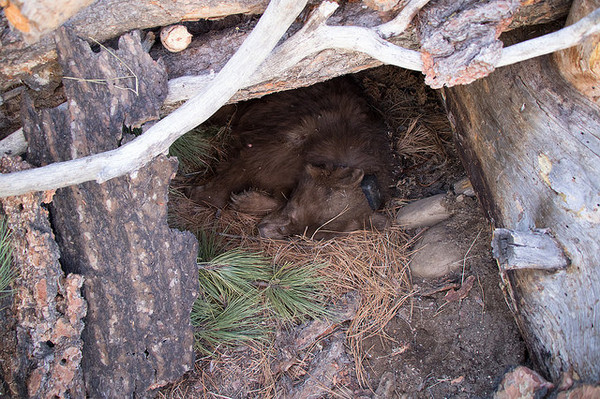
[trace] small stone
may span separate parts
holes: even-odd
[[[381,378],[377,389],[372,399],[386,399],[395,398],[396,383],[395,374],[389,371],[383,374]]]
[[[520,366],[505,374],[498,388],[493,397],[495,399],[512,399],[545,397],[548,392],[554,388],[553,384],[547,381],[536,372],[524,366]]]
[[[463,254],[457,244],[452,230],[444,224],[439,224],[426,231],[417,244],[416,248],[409,265],[413,276],[424,278],[435,278],[440,277],[457,270],[462,266]]]
[[[397,222],[403,227],[409,229],[433,226],[449,218],[452,214],[446,206],[446,195],[441,194],[419,200],[409,204],[400,209],[396,217]]]
[[[454,184],[453,188],[456,195],[463,195],[471,197],[475,196],[475,192],[469,179],[468,178],[464,178]]]

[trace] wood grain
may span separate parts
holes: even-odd
[[[562,372],[572,368],[585,380],[596,381],[600,380],[600,343],[598,301],[600,297],[600,195],[600,109],[564,80],[548,56],[498,69],[488,77],[466,86],[459,86],[443,90],[462,159],[485,210],[495,226],[518,231],[548,229],[571,262],[567,269],[554,272],[527,270],[506,271],[505,278],[513,308],[533,357],[549,377],[556,380]]]
[[[578,45],[556,53],[554,57],[562,75],[576,88],[584,95],[600,106],[600,33],[587,37],[583,42]],[[573,4],[571,11],[567,20],[567,25],[572,25],[581,19],[600,7],[600,0],[576,0]]]

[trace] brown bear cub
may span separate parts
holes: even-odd
[[[194,201],[224,208],[229,201],[239,211],[265,216],[259,224],[260,236],[278,238],[302,234],[317,239],[364,228],[383,228],[388,222],[383,215],[375,212],[388,199],[391,176],[389,172],[391,155],[384,125],[375,116],[354,85],[345,77],[298,90],[278,93],[240,105],[232,122],[232,133],[235,143],[224,162],[218,165],[216,174],[209,184],[191,189],[191,197]]]

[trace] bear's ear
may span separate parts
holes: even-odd
[[[316,179],[324,174],[325,170],[317,166],[310,164],[305,165],[305,170],[311,178]]]
[[[340,187],[358,187],[361,183],[363,179],[364,175],[364,171],[362,169],[352,168],[342,168],[337,171],[336,175],[337,181],[337,185]]]

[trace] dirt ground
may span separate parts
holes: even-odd
[[[348,312],[347,316],[324,327],[316,323],[281,330],[267,347],[218,348],[212,357],[198,356],[195,370],[176,383],[158,392],[157,397],[179,398],[210,397],[218,398],[275,397],[304,398],[336,397],[353,398],[484,398],[491,396],[501,376],[512,366],[528,363],[525,346],[502,294],[497,266],[491,255],[491,227],[485,218],[476,198],[453,193],[453,185],[466,176],[452,144],[452,134],[437,94],[423,85],[421,75],[387,66],[355,75],[356,79],[387,123],[395,157],[394,173],[397,179],[395,200],[387,207],[392,213],[405,203],[445,192],[456,199],[454,228],[456,243],[464,252],[463,264],[456,272],[436,279],[420,279],[408,277],[408,283],[398,295],[404,298],[383,329],[363,336],[355,347],[352,340],[352,308],[362,306],[360,298],[330,298],[340,313]],[[409,246],[424,230],[404,231]],[[311,340],[310,345],[293,345],[301,340]],[[401,278],[390,274],[387,279]],[[410,246],[406,256],[410,259]]]
[[[429,398],[489,398],[503,373],[511,366],[526,363],[526,349],[500,289],[496,263],[490,256],[490,243],[489,227],[480,214],[475,200],[463,211],[472,212],[472,222],[464,232],[465,236],[474,237],[481,232],[468,256],[464,272],[454,274],[433,281],[413,278],[414,292],[425,292],[413,296],[411,305],[403,307],[384,329],[388,339],[370,338],[363,343],[366,355],[366,366],[371,386],[376,388],[381,384],[382,378],[393,379],[395,388],[388,397]],[[465,276],[475,276],[474,284],[464,299],[450,302],[445,299],[446,292],[431,293],[450,283],[460,283]]]

